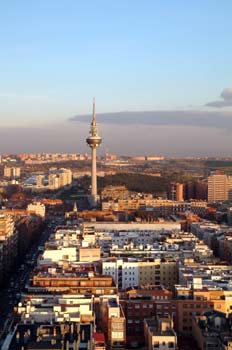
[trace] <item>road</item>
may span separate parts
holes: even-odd
[[[31,273],[37,263],[37,259],[41,251],[39,247],[44,245],[44,244],[48,239],[52,231],[54,230],[55,224],[48,224],[42,233],[39,239],[31,248],[29,252],[25,255],[25,260],[9,277],[8,283],[4,289],[1,289],[0,296],[0,346],[2,341],[5,337],[11,327],[13,322],[14,316],[13,308],[17,305],[21,298],[21,294],[24,290],[24,288],[29,279]]]

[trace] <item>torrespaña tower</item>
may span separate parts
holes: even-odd
[[[97,192],[97,178],[96,157],[97,149],[101,144],[102,140],[98,133],[97,122],[96,124],[95,104],[95,99],[93,99],[93,113],[90,130],[90,136],[86,139],[87,145],[91,148],[92,152],[92,157],[91,164],[92,162],[91,175],[91,203],[93,207],[97,206],[98,199]]]

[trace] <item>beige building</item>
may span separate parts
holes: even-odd
[[[169,199],[171,199],[173,201],[177,201],[181,202],[184,201],[184,185],[181,183],[171,183],[169,188],[168,195]]]
[[[20,176],[20,167],[4,167],[4,177],[10,178],[12,179],[21,177]]]
[[[72,171],[69,169],[62,168],[57,170],[52,168],[51,170],[50,168],[48,179],[48,185],[51,190],[56,190],[63,187],[70,185],[72,182]]]
[[[156,285],[161,285],[165,287],[165,288],[169,288],[173,289],[178,280],[178,274],[177,265],[176,261],[162,261],[159,259],[155,259],[154,261],[150,262],[149,261],[143,262],[139,262],[138,264],[139,276],[139,285],[145,285],[149,284]]]
[[[160,349],[161,350],[168,350],[173,349],[173,350],[177,349],[177,336],[174,330],[173,329],[173,321],[169,318],[159,318],[155,319],[145,319],[144,322],[144,330],[145,340],[147,347],[148,350]]]
[[[117,296],[113,297],[102,296],[100,299],[100,320],[104,333],[107,333],[108,344],[110,349],[124,349],[126,342],[126,319],[123,312],[121,305],[119,303]]]
[[[77,259],[81,262],[90,262],[99,261],[101,258],[101,252],[100,248],[90,247],[82,247],[80,248],[79,249],[79,259]]]
[[[208,202],[224,201],[232,199],[232,177],[224,174],[215,173],[215,174],[210,175],[208,178]]]
[[[27,212],[33,214],[37,215],[43,218],[45,218],[45,205],[39,202],[34,202],[36,203],[30,203],[27,207]]]
[[[103,274],[111,275],[120,289],[125,289],[129,287],[147,285],[163,285],[164,287],[173,289],[174,285],[178,283],[178,274],[177,263],[174,261],[167,261],[159,259],[139,261],[135,260],[133,261],[125,259],[126,260],[118,259],[103,261],[102,266]]]
[[[40,188],[44,189],[45,184],[44,186],[45,175],[40,175],[42,174],[36,176],[36,188],[38,189],[42,189]]]

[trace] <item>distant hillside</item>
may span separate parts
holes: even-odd
[[[132,173],[119,173],[117,174],[98,178],[98,185],[99,193],[105,186],[112,185],[124,185],[131,191],[150,193],[157,195],[162,192],[167,191],[168,186],[170,182],[177,181],[182,182],[191,181],[192,179],[183,175],[174,175],[167,177],[156,177],[147,175]]]

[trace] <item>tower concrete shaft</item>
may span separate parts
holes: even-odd
[[[96,204],[97,202],[97,174],[96,157],[96,147],[92,148],[92,161],[91,178],[91,195],[93,199],[93,203]]]
[[[91,201],[93,206],[97,206],[97,174],[96,159],[97,149],[101,144],[102,140],[100,136],[98,134],[95,111],[95,100],[93,100],[93,114],[90,131],[90,136],[86,139],[87,145],[91,148],[92,152],[92,158],[91,179]]]

